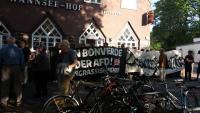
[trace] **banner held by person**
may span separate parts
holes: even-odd
[[[125,64],[121,64],[122,60],[124,60],[120,58],[123,57],[123,54],[125,50],[121,48],[109,47],[87,47],[83,48],[77,48],[76,50],[79,63],[78,64],[76,68],[75,75],[75,76],[79,76],[83,77],[85,76],[102,75],[105,71],[105,66],[106,66],[109,72],[112,73],[118,74],[120,72],[120,68],[125,68]]]

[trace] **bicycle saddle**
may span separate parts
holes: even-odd
[[[183,86],[185,82],[184,79],[176,79],[172,81],[178,86]]]

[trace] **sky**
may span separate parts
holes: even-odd
[[[153,4],[154,3],[158,1],[160,0],[151,0]]]
[[[151,5],[153,9],[155,9],[154,4],[155,3],[160,0],[151,0],[152,5]]]

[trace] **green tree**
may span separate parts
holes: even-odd
[[[200,36],[200,24],[199,20],[200,10],[200,0],[159,0],[155,5],[156,8],[154,12],[155,12],[155,25],[153,28],[153,32],[151,36],[152,47],[157,47],[156,45],[160,44],[160,47],[165,48],[171,49],[178,45],[184,44],[192,42],[192,39],[197,36]]]

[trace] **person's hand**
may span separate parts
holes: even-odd
[[[73,68],[73,65],[69,65],[68,68],[71,69]]]

